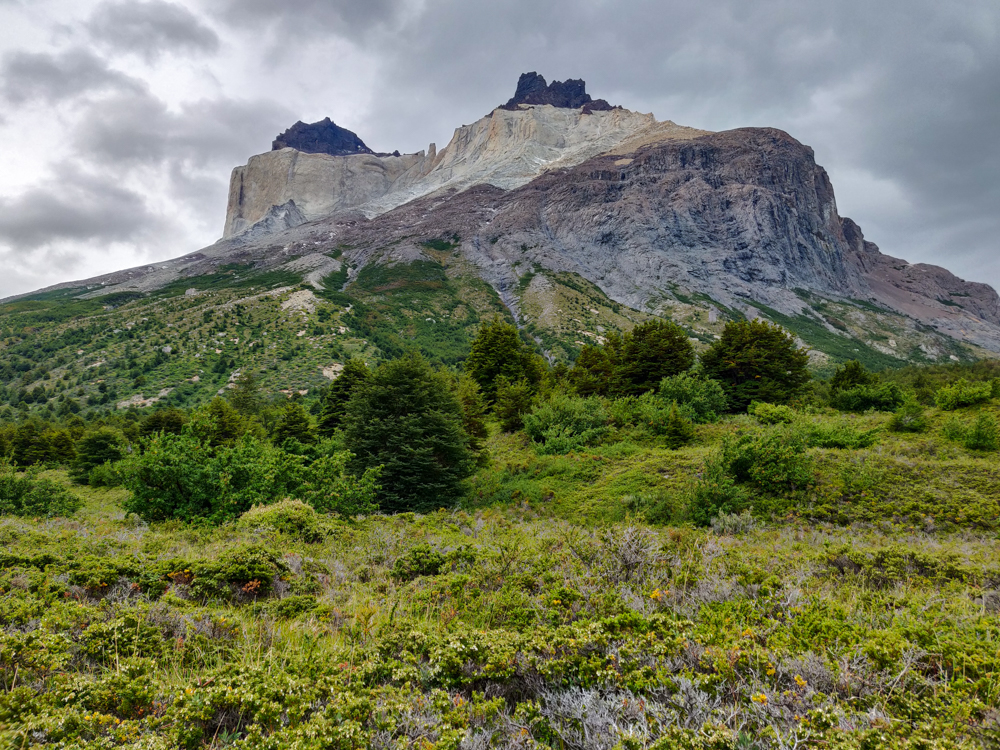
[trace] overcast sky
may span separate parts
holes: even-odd
[[[593,97],[710,131],[745,126],[778,126],[812,147],[832,177],[841,215],[853,217],[886,254],[945,266],[964,278],[1000,285],[1000,1],[989,0],[447,0],[0,0],[0,268],[0,296],[181,255],[210,243],[221,235],[230,170],[269,147],[273,137],[299,119],[309,122],[329,116],[380,151],[418,151],[432,141],[443,147],[457,126],[473,122],[512,95],[519,73],[536,70],[548,79],[584,78]]]

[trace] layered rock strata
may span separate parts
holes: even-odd
[[[232,173],[224,237],[237,236],[268,216],[272,208],[293,203],[307,222],[340,210],[355,209],[371,218],[422,196],[451,189],[462,190],[476,184],[490,184],[507,190],[522,186],[548,170],[571,167],[597,155],[614,150],[629,141],[642,141],[645,136],[658,141],[691,139],[706,132],[657,121],[655,117],[618,108],[594,112],[544,105],[521,105],[516,111],[498,109],[483,119],[457,129],[448,145],[439,152],[432,143],[428,150],[402,156],[365,154],[341,156],[310,154],[287,148],[252,157],[246,166],[236,168]]]

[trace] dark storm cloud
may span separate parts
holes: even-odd
[[[84,49],[72,49],[61,53],[14,52],[5,56],[0,64],[0,90],[8,101],[18,105],[35,99],[50,104],[63,100],[75,98],[90,92],[121,90],[138,92],[146,88],[139,80],[111,69],[103,59]]]
[[[96,8],[86,26],[91,34],[102,46],[119,51],[136,53],[151,61],[165,53],[214,53],[219,49],[220,43],[217,34],[183,6],[161,0],[152,0],[148,2],[104,2]]]
[[[118,185],[114,179],[107,176],[87,174],[71,167],[60,171],[55,179],[24,192],[14,198],[0,198],[0,242],[19,251],[29,251],[48,246],[57,241],[91,242],[97,240],[104,242],[137,240],[147,236],[157,223],[156,217],[149,212],[142,196]]]

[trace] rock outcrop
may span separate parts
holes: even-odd
[[[602,153],[615,152],[627,144],[629,152],[641,143],[689,139],[707,132],[655,120],[654,116],[616,108],[591,112],[548,105],[524,105],[515,110],[498,109],[473,124],[457,128],[449,144],[438,152],[432,144],[428,151],[398,156],[367,154],[343,156],[304,153],[290,148],[254,156],[245,166],[233,169],[224,236],[231,237],[246,231],[265,218],[273,207],[293,201],[308,222],[337,211],[351,209],[373,217],[417,198],[449,190],[462,190],[481,183],[508,189],[520,187],[546,171],[571,167]]]
[[[506,104],[501,106],[502,109],[515,110],[522,105],[549,105],[559,108],[584,109],[588,111],[606,111],[612,109],[611,105],[604,100],[594,100],[586,91],[586,83],[581,79],[569,79],[564,82],[554,81],[547,85],[545,78],[536,72],[523,73],[519,79],[515,94]]]
[[[273,151],[289,148],[305,153],[325,154],[339,156],[375,153],[353,132],[338,126],[327,117],[322,121],[310,124],[299,121],[275,139],[272,144]]]
[[[424,155],[382,156],[367,154],[344,156],[305,153],[288,148],[251,157],[247,165],[233,169],[224,234],[226,238],[252,231],[258,236],[267,229],[259,224],[272,217],[274,208],[294,204],[297,212],[289,226],[353,208],[386,195],[403,175],[413,171],[412,179],[416,179],[425,160]]]

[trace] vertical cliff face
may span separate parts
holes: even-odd
[[[380,156],[369,154],[342,156],[302,153],[290,147],[252,157],[247,165],[235,168],[232,174],[224,234],[226,238],[246,232],[271,214],[272,208],[292,204],[296,206],[300,223],[341,211],[353,209],[388,193],[401,177],[411,172],[418,173],[426,160],[422,153],[398,156]]]
[[[617,108],[592,112],[549,105],[520,105],[514,110],[498,109],[473,124],[458,128],[446,148],[399,156],[370,154],[350,155],[310,154],[287,148],[252,157],[248,164],[233,170],[224,236],[229,237],[242,233],[267,216],[272,207],[294,202],[306,220],[314,220],[340,210],[357,209],[371,218],[422,196],[448,189],[462,190],[477,184],[488,184],[507,189],[518,188],[548,170],[569,167],[649,134],[660,140],[684,140],[706,132],[657,121],[651,116]]]

